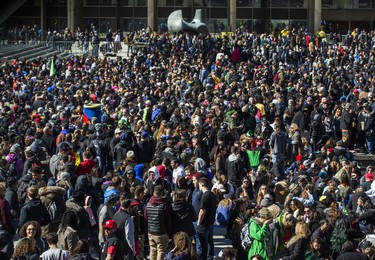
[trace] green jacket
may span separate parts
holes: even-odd
[[[311,250],[307,250],[305,254],[305,259],[308,260],[318,260],[319,258],[315,253],[310,251]]]
[[[248,256],[249,260],[253,255],[258,255],[262,256],[265,260],[268,260],[267,250],[265,245],[264,240],[268,235],[268,224],[263,224],[262,226],[252,219],[250,219],[249,231],[250,237],[251,237],[253,241],[251,245],[251,247],[249,251]]]

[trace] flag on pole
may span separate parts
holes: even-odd
[[[52,76],[56,74],[55,65],[54,58],[53,56],[50,68],[50,76]]]

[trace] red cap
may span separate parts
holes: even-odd
[[[372,181],[373,180],[374,180],[373,174],[371,173],[367,173],[366,175],[365,173],[365,178]]]
[[[296,161],[301,161],[303,158],[303,156],[299,154],[296,156]]]
[[[327,151],[331,153],[334,152],[334,148],[328,148]]]
[[[359,90],[358,89],[354,89],[353,93],[356,94],[360,93],[359,92]]]
[[[260,139],[259,138],[256,142],[257,147],[258,146],[262,146],[263,145],[263,141]]]
[[[107,229],[113,229],[117,228],[117,225],[115,221],[113,220],[107,220],[105,223],[104,228]]]
[[[97,100],[97,96],[94,94],[90,94],[90,99],[91,97],[92,101],[96,102]]]

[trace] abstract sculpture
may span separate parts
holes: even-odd
[[[167,23],[168,25],[168,30],[171,32],[176,32],[185,31],[195,33],[199,33],[208,32],[208,28],[205,22],[205,15],[204,10],[200,9],[196,9],[194,19],[189,23],[183,20],[182,15],[182,10],[177,10],[173,12],[169,15]]]

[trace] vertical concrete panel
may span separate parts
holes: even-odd
[[[155,5],[156,0],[148,0],[147,3],[147,22],[149,27],[154,31],[156,31],[156,13],[156,3]]]
[[[232,32],[235,32],[236,28],[236,22],[237,14],[236,9],[237,5],[236,0],[229,0],[230,2],[230,4],[229,9],[230,7],[229,16],[230,16],[229,19],[230,27]]]
[[[316,32],[320,29],[321,25],[321,17],[322,19],[321,10],[321,0],[315,0],[314,13],[314,32]]]

